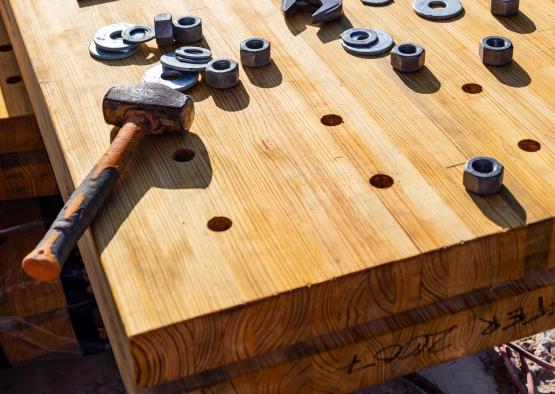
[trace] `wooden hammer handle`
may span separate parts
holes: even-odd
[[[22,260],[22,267],[26,274],[39,281],[51,281],[59,277],[64,263],[79,239],[92,222],[104,204],[123,171],[133,152],[144,135],[139,126],[140,122],[130,121],[121,128],[116,138],[106,152],[79,186],[73,193],[64,206],[46,234],[35,249]]]

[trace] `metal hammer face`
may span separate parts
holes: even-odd
[[[105,95],[102,106],[105,122],[120,127],[127,123],[130,117],[139,113],[144,114],[144,119],[139,126],[145,134],[160,134],[166,132],[188,131],[194,119],[194,105],[190,97],[161,84],[153,83],[144,83],[136,85],[126,85],[113,87]]]
[[[332,21],[338,19],[343,15],[342,0],[281,0],[281,7],[286,17],[291,16],[299,10],[313,13],[312,16],[312,23],[316,24],[319,23]]]

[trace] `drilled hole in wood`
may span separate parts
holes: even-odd
[[[13,49],[12,45],[8,44],[4,45],[1,45],[0,48],[0,52],[5,52],[13,50]]]
[[[462,86],[462,90],[467,93],[472,94],[477,94],[481,92],[482,92],[482,86],[478,84],[474,83],[468,83],[463,85]]]
[[[6,79],[6,82],[9,84],[14,84],[22,81],[22,77],[20,76],[11,76]]]
[[[178,162],[186,162],[191,160],[195,157],[195,153],[193,150],[189,149],[177,149],[172,156],[173,160],[177,161]]]
[[[527,152],[535,152],[540,150],[541,148],[541,144],[537,141],[530,139],[524,139],[518,142],[518,144],[519,148]]]
[[[375,187],[380,189],[387,188],[391,187],[394,183],[394,182],[393,178],[385,174],[376,174],[370,178],[370,184]]]
[[[219,217],[214,217],[208,221],[207,226],[210,230],[217,232],[222,232],[227,230],[231,228],[232,226],[232,220],[226,217],[221,217],[217,216]]]
[[[341,116],[333,114],[327,114],[329,115],[324,115],[321,119],[321,123],[327,126],[337,126],[344,122]]]
[[[386,189],[389,187],[393,186],[394,180],[393,182],[393,178],[388,175],[382,174],[377,174],[370,178],[370,184],[375,187],[379,189]]]

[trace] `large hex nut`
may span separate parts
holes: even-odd
[[[243,41],[240,45],[240,52],[241,62],[244,66],[256,68],[261,67],[268,65],[271,61],[271,49],[269,41],[261,38],[253,38]]]
[[[172,15],[168,13],[161,13],[154,16],[154,25],[156,41],[159,47],[161,47],[173,45],[174,41],[173,36],[173,30]]]
[[[212,88],[221,89],[228,89],[234,87],[239,82],[239,69],[236,61],[229,59],[215,59],[207,65],[205,72],[206,84]]]
[[[508,39],[501,36],[488,36],[481,40],[479,48],[479,52],[482,62],[487,65],[496,66],[501,66],[510,63],[513,57],[513,43]]]
[[[396,71],[403,72],[414,72],[419,70],[425,65],[425,52],[424,48],[417,44],[413,43],[403,43],[396,46],[391,52],[391,65]]]
[[[202,22],[200,18],[193,16],[183,16],[174,21],[173,26],[174,37],[175,41],[179,44],[188,44],[193,43],[199,41],[203,38],[202,26]]]
[[[474,157],[469,160],[464,167],[463,184],[467,190],[478,195],[490,195],[499,192],[502,186],[503,182],[504,167],[501,163],[494,159],[489,157]]]
[[[503,16],[507,16],[516,15],[519,10],[519,0],[490,0],[490,7],[492,15]]]

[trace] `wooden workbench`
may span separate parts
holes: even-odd
[[[131,58],[109,63],[91,59],[87,47],[98,27],[117,22],[148,23],[157,11],[202,17],[206,42],[216,56],[237,58],[241,40],[259,35],[272,41],[273,63],[262,70],[241,69],[241,84],[229,91],[214,91],[201,83],[190,92],[196,106],[196,120],[190,134],[147,139],[104,210],[80,245],[126,387],[129,391],[182,379],[188,388],[219,383],[214,390],[238,390],[261,386],[278,391],[303,387],[347,391],[553,326],[555,251],[555,138],[555,2],[523,2],[519,16],[505,19],[492,16],[485,1],[466,0],[464,16],[440,24],[417,17],[408,1],[377,8],[365,7],[359,0],[344,0],[345,18],[320,28],[309,24],[309,14],[283,19],[278,1],[170,0],[163,3],[140,0],[98,1],[3,0],[2,10],[62,193],[67,197],[107,147],[114,131],[103,122],[101,101],[109,86],[139,82],[144,71],[158,62],[160,52],[152,42]],[[343,50],[338,35],[351,26],[373,26],[389,31],[397,42],[415,41],[427,48],[426,69],[408,76],[394,72],[386,55],[371,59],[352,56]],[[505,186],[499,195],[480,197],[467,193],[462,184],[463,163],[476,154],[495,157],[505,165]],[[484,67],[477,54],[479,39],[492,34],[507,35],[515,45],[514,63],[502,68]],[[536,140],[542,148],[532,153],[518,146],[521,140]],[[425,337],[418,353],[405,348]],[[403,346],[405,350],[385,358],[382,352]],[[515,318],[515,311],[522,307],[525,318]],[[365,362],[362,352],[376,359]],[[378,183],[368,181],[379,173]]]

